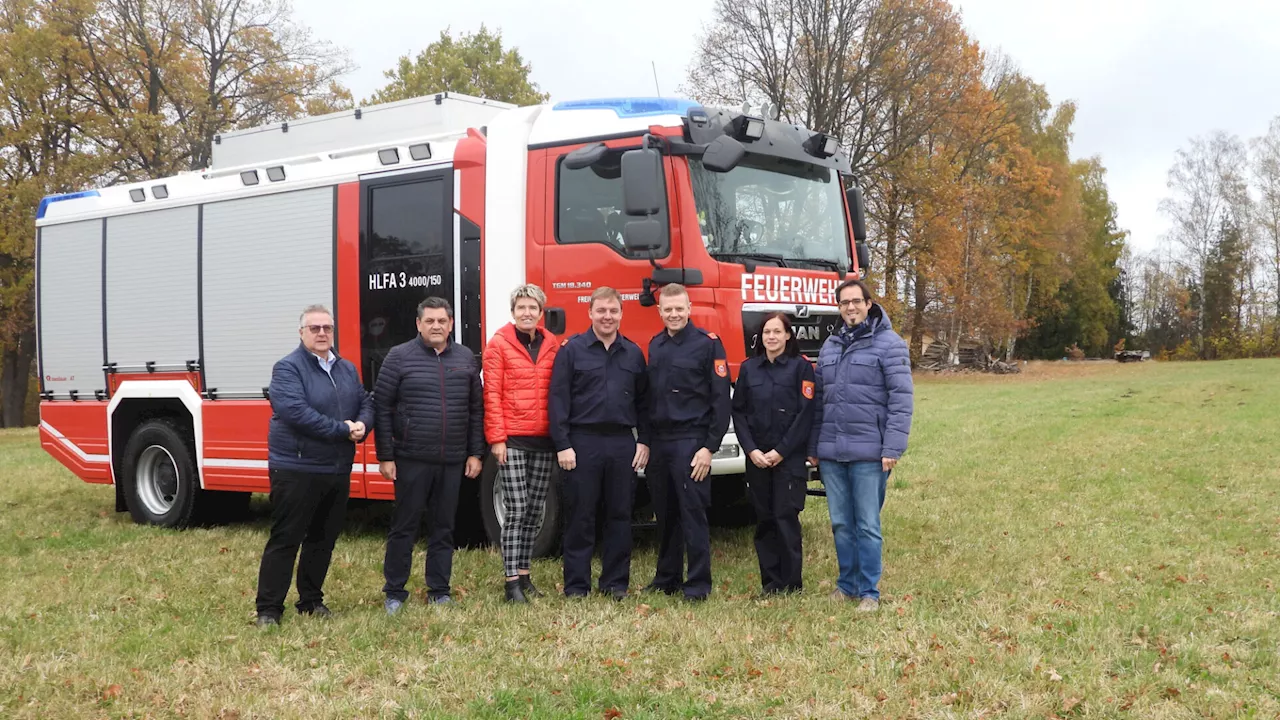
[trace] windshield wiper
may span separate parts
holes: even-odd
[[[793,258],[792,262],[810,263],[820,265],[825,267],[829,267],[834,271],[838,272],[842,269],[840,263],[832,260],[820,258]]]
[[[758,260],[776,263],[780,267],[788,267],[786,260],[782,255],[765,253],[747,252],[713,252],[709,254],[714,258],[739,258],[749,260]]]

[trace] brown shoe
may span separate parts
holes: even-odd
[[[875,598],[867,597],[863,597],[859,602],[857,609],[860,612],[876,612],[879,608],[879,601]]]
[[[854,601],[853,597],[846,594],[838,588],[828,595],[830,599],[838,601]]]

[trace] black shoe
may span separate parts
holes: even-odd
[[[651,583],[643,588],[643,593],[660,593],[670,596],[677,594],[680,590],[678,588],[659,585]]]
[[[616,602],[621,602],[627,599],[628,595],[628,591],[625,589],[613,589],[605,592],[605,594],[611,597]]]
[[[298,612],[302,615],[308,615],[319,618],[326,619],[332,618],[333,614],[331,610],[326,607],[322,602],[308,609],[299,609]]]
[[[536,588],[531,579],[531,575],[519,575],[518,580],[521,590],[526,598],[534,598],[543,596],[543,593]]]
[[[588,593],[584,592],[577,591],[573,592],[565,592],[564,594],[566,599],[584,599],[588,597]]]
[[[686,594],[683,599],[688,602],[693,603],[700,603],[704,602],[708,600],[709,594],[693,595]]]
[[[526,604],[529,602],[522,590],[520,580],[509,580],[505,582],[505,601],[517,604]]]
[[[263,629],[278,626],[280,619],[278,616],[270,614],[258,614],[255,623],[256,627]]]

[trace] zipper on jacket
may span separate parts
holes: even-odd
[[[442,413],[441,450],[441,462],[445,462],[446,452],[447,424],[447,400],[445,392],[445,375],[446,371],[440,352],[436,355],[439,371],[440,397]]]

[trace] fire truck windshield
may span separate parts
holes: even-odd
[[[849,268],[851,264],[849,236],[843,201],[843,190],[837,171],[817,165],[750,153],[731,172],[718,173],[707,170],[697,158],[690,158],[692,185],[703,241],[712,257],[731,261],[748,260],[788,267],[815,267],[826,269]]]

